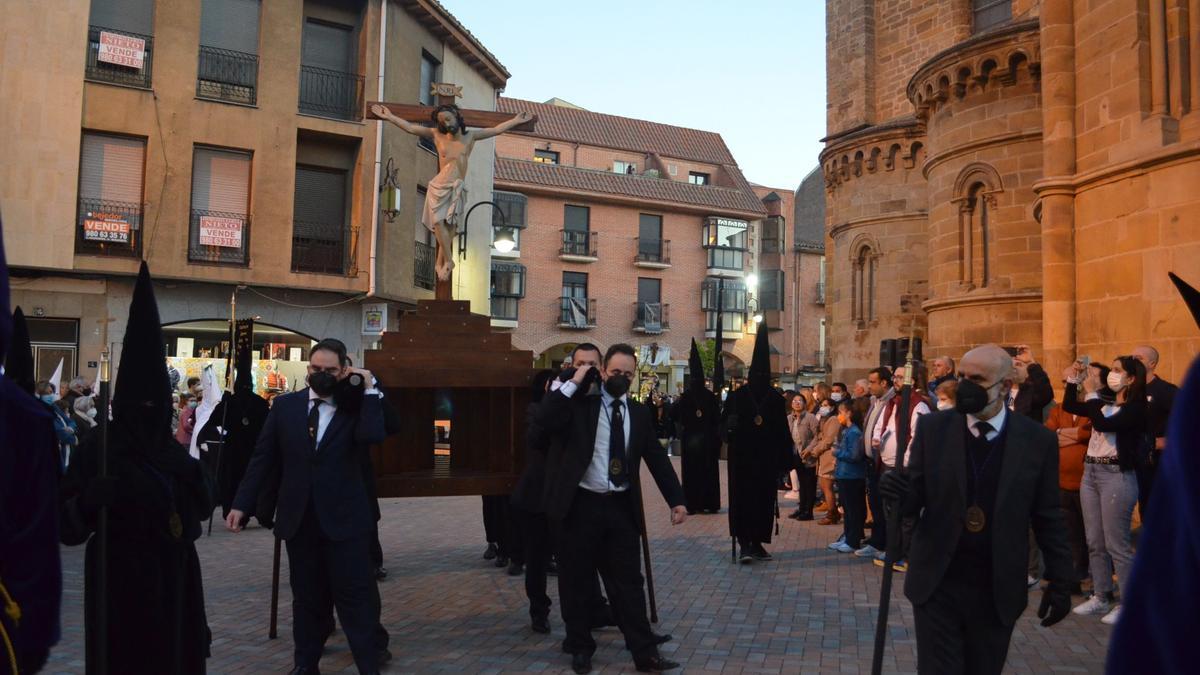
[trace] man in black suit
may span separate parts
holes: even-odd
[[[918,423],[907,472],[891,471],[879,479],[883,498],[901,502],[903,514],[918,518],[910,547],[905,593],[914,606],[919,673],[1001,673],[1014,624],[1027,605],[1026,567],[1030,526],[1044,555],[1047,585],[1038,613],[1044,627],[1056,623],[1069,613],[1072,565],[1059,498],[1057,441],[1054,434],[1024,415],[1014,414],[1005,407],[1005,395],[1013,383],[1013,359],[999,346],[986,345],[968,352],[961,361],[956,410],[923,415]]]
[[[378,673],[378,650],[373,634],[377,621],[373,590],[374,572],[369,550],[374,524],[361,454],[369,444],[382,442],[385,436],[381,398],[375,388],[367,388],[356,415],[338,403],[340,394],[358,378],[368,386],[374,381],[370,372],[350,367],[344,345],[335,340],[322,340],[311,349],[308,370],[308,389],[276,397],[226,522],[229,530],[240,532],[246,512],[254,507],[261,482],[280,468],[282,472],[274,533],[287,543],[293,599],[294,675],[315,675],[328,628],[327,598],[332,597],[360,673]]]
[[[641,514],[640,465],[644,461],[672,511],[672,524],[680,524],[687,518],[682,491],[667,454],[656,439],[650,410],[626,396],[637,366],[635,353],[630,345],[618,344],[607,350],[601,375],[604,384],[596,395],[587,391],[596,374],[591,366],[578,367],[571,380],[547,395],[538,413],[537,423],[555,442],[550,444],[545,503],[546,514],[560,536],[559,583],[567,634],[564,648],[573,654],[572,669],[577,673],[589,673],[596,644],[591,635],[592,594],[597,570],[602,574],[614,613],[639,671],[659,671],[677,668],[678,664],[660,657],[647,617],[638,538],[645,532]]]

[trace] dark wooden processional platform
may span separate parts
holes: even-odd
[[[530,396],[533,353],[512,348],[511,334],[492,332],[489,317],[472,314],[466,301],[435,300],[419,302],[417,311],[400,316],[398,330],[384,334],[381,349],[365,352],[365,367],[376,375],[388,400],[400,414],[403,429],[372,450],[379,497],[398,497],[511,494],[525,461],[525,415]]]

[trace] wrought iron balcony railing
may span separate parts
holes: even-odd
[[[590,231],[571,230],[561,229],[562,242],[559,257],[577,261],[598,259],[598,233]]]
[[[151,88],[153,57],[153,36],[98,26],[89,26],[87,50],[85,64],[85,79],[142,88]]]
[[[256,104],[258,64],[258,55],[201,45],[199,51],[196,95],[199,97],[252,105]]]
[[[300,76],[299,111],[306,114],[349,120],[361,119],[363,104],[363,91],[364,79],[361,75],[302,65]]]
[[[292,243],[292,270],[296,272],[305,272],[340,275],[345,273],[346,265],[346,224],[338,222],[320,222],[295,220]]]
[[[561,297],[559,304],[559,327],[575,329],[587,329],[596,327],[596,299]]]
[[[670,265],[670,241],[659,239],[647,239],[639,237],[637,241],[637,252],[634,263],[640,266],[663,267]]]
[[[139,203],[120,202],[94,199],[79,199],[78,205],[75,249],[77,253],[139,257],[142,249],[142,233],[143,205]]]
[[[435,287],[435,273],[436,251],[434,246],[421,242],[414,242],[414,286],[433,291]]]
[[[188,254],[188,261],[193,262],[221,263],[245,266],[249,264],[250,218],[245,214],[217,212],[193,209],[191,213]]]
[[[651,334],[659,334],[670,329],[670,319],[669,314],[670,304],[656,303],[633,302],[634,315],[632,328],[636,332]]]

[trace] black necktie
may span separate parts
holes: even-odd
[[[611,481],[615,486],[622,487],[628,483],[628,469],[626,459],[626,448],[622,409],[622,403],[619,399],[612,402],[612,414],[610,420],[610,436],[609,449],[610,455],[609,476]]]
[[[988,422],[984,421],[980,421],[975,424],[975,427],[979,433],[979,437],[987,441],[987,435],[996,429]]]
[[[321,399],[312,399],[313,404],[308,416],[307,421],[307,425],[311,442],[314,450],[316,449],[320,418],[319,407],[323,402]]]

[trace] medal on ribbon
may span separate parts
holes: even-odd
[[[619,459],[612,459],[610,462],[610,475],[615,476],[621,475],[623,466]]]
[[[978,533],[984,531],[986,524],[986,517],[982,508],[977,505],[973,505],[967,509],[965,517],[965,525],[967,530],[972,533]]]
[[[176,540],[181,540],[183,533],[183,527],[181,519],[177,512],[171,512],[169,519],[169,527],[172,537]]]
[[[762,426],[764,421],[762,416],[760,415],[756,415],[753,421],[756,426]]]

